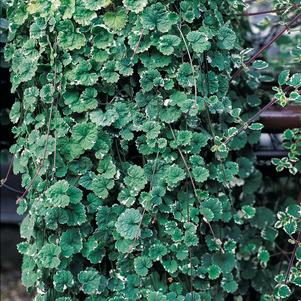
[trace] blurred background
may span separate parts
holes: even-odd
[[[0,104],[0,125],[1,129],[0,136],[0,176],[1,180],[0,197],[0,221],[1,225],[0,232],[1,247],[0,260],[1,281],[0,283],[1,301],[16,301],[20,300],[25,301],[33,299],[26,292],[21,283],[21,271],[20,273],[22,259],[16,248],[16,244],[20,242],[19,229],[19,224],[22,218],[16,214],[16,198],[21,189],[19,176],[14,176],[11,172],[5,181],[6,177],[11,165],[11,157],[8,151],[14,140],[11,131],[11,125],[9,119],[9,110],[14,100],[14,95],[10,94],[9,67],[4,61],[3,54],[3,50],[7,37],[8,24],[5,13],[6,5],[5,1],[0,0],[0,95],[1,99]]]

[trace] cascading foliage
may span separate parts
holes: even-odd
[[[257,123],[231,139],[227,146],[223,143],[242,123],[259,110],[262,101],[253,93],[251,84],[234,86],[230,79],[232,71],[239,67],[244,57],[240,53],[244,43],[241,35],[246,25],[239,13],[245,8],[242,0],[179,1],[131,0],[13,0],[8,9],[10,24],[9,42],[4,55],[11,64],[12,91],[17,94],[10,115],[16,140],[10,151],[14,154],[14,173],[22,173],[22,184],[27,189],[19,201],[18,213],[27,215],[21,226],[21,235],[26,240],[17,247],[24,256],[22,280],[26,288],[37,288],[36,300],[70,301],[75,300],[150,300],[192,300],[224,300],[231,294],[237,301],[247,296],[268,294],[263,298],[282,298],[283,286],[277,286],[273,278],[279,271],[269,257],[274,250],[277,231],[273,227],[276,219],[273,211],[256,201],[255,195],[261,184],[261,174],[254,166],[255,157],[252,146],[259,141],[261,125]]]

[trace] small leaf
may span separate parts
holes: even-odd
[[[192,172],[192,173],[194,177],[197,182],[201,182],[201,183],[206,181],[208,179],[209,175],[209,171],[204,167],[200,166],[195,166],[197,167],[193,167]]]
[[[60,244],[62,251],[62,255],[66,257],[69,257],[79,252],[82,248],[82,239],[79,231],[76,229],[71,228],[62,233],[61,240],[61,244]]]
[[[136,257],[134,260],[134,266],[135,270],[138,275],[143,277],[147,275],[149,268],[152,266],[152,262],[148,257],[144,256],[139,256],[141,257]]]
[[[200,54],[210,49],[211,43],[207,40],[209,40],[208,36],[203,32],[197,31],[192,31],[188,33],[187,38],[191,45],[193,50],[197,53]]]
[[[291,295],[291,291],[289,287],[285,284],[280,284],[280,285],[276,287],[276,292],[277,296],[279,296],[281,298],[286,298],[290,296]]]
[[[90,123],[79,123],[74,126],[72,132],[72,138],[73,138],[75,142],[79,143],[82,148],[86,150],[88,150],[92,148],[96,142],[98,131],[94,124]]]
[[[132,240],[139,237],[141,232],[140,226],[139,225],[141,221],[142,217],[141,213],[138,210],[130,208],[132,209],[126,209],[118,218],[116,224],[116,229],[119,234],[123,237],[127,239],[131,239]]]
[[[256,212],[256,208],[253,207],[249,205],[245,205],[242,207],[242,211],[247,219],[253,218],[255,216]]]
[[[64,207],[68,206],[70,202],[70,198],[67,194],[67,192],[69,188],[69,183],[65,180],[60,180],[48,188],[45,193],[46,197],[45,202],[45,206],[48,207]]]
[[[279,75],[278,77],[278,81],[279,85],[283,85],[286,84],[287,80],[288,82],[290,71],[288,70],[283,70]]]
[[[264,127],[263,124],[259,123],[253,123],[247,127],[250,129],[253,130],[260,130]]]
[[[180,181],[184,180],[185,178],[185,174],[184,170],[177,165],[176,164],[172,164],[174,165],[169,166],[166,171],[165,176],[166,181],[169,187],[176,187]]]
[[[99,286],[101,281],[101,277],[99,273],[96,269],[92,268],[87,268],[86,270],[82,271],[78,274],[78,279],[81,284],[82,284],[81,289],[84,293],[89,294],[93,294],[97,293],[98,289]]]
[[[165,55],[170,55],[174,52],[175,48],[176,47],[180,44],[181,40],[178,36],[174,35],[165,35],[159,38],[159,45],[158,47],[159,51],[163,53]]]
[[[131,11],[135,12],[137,14],[141,12],[146,6],[148,2],[148,0],[122,0],[123,3],[125,7]]]
[[[59,256],[61,252],[61,248],[56,245],[52,243],[48,243],[43,246],[38,254],[38,263],[40,267],[49,268],[56,268],[59,266],[60,262]]]
[[[117,31],[122,30],[125,26],[127,22],[127,15],[124,9],[120,9],[115,12],[106,12],[103,17],[103,20],[105,24],[106,25],[111,29],[115,31]]]
[[[218,278],[221,272],[221,270],[218,265],[214,264],[213,264],[208,267],[208,275],[209,279],[214,280]]]
[[[288,82],[286,83],[289,85],[294,87],[295,88],[301,86],[301,73],[297,73],[293,75],[292,75]]]
[[[71,272],[69,271],[60,270],[54,275],[53,279],[53,283],[56,291],[60,292],[64,292],[67,288],[71,288],[74,284],[73,276]]]
[[[254,67],[252,68],[259,69],[264,69],[268,67],[268,63],[264,61],[260,60],[255,60],[257,61],[254,61],[252,65]]]

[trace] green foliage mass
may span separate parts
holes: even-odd
[[[14,158],[14,173],[22,173],[22,185],[28,189],[19,202],[18,213],[27,215],[20,228],[24,241],[18,247],[24,257],[22,280],[27,289],[37,288],[36,301],[115,300],[181,301],[224,300],[229,296],[241,301],[252,292],[262,301],[289,297],[293,291],[278,274],[278,266],[269,258],[276,248],[277,230],[273,229],[274,223],[290,235],[296,233],[300,220],[300,208],[290,208],[277,214],[255,201],[263,177],[254,164],[255,156],[252,147],[258,142],[262,126],[259,122],[252,125],[226,145],[223,141],[232,136],[251,114],[258,111],[260,103],[251,90],[259,83],[255,73],[247,78],[247,91],[230,84],[231,73],[241,62],[244,29],[248,27],[241,15],[245,5],[242,0],[183,1],[127,0],[40,0],[30,1],[12,0],[8,10],[10,30],[4,58],[11,63],[12,92],[16,92],[16,100],[10,112],[16,142],[11,148]],[[282,74],[279,78],[280,86],[287,82],[294,88],[300,87],[300,73],[293,76]],[[295,271],[290,281],[300,287],[300,273]],[[267,67],[264,61],[257,61],[253,66],[257,71]],[[283,166],[294,171],[301,166],[288,166],[284,161]],[[286,139],[294,139],[296,132],[288,132]],[[300,267],[301,251],[298,247],[297,258]],[[298,99],[294,93],[291,99]]]

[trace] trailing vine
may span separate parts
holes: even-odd
[[[5,59],[11,63],[12,90],[18,96],[10,112],[16,142],[10,149],[14,156],[13,173],[21,173],[25,190],[18,200],[18,213],[27,215],[21,225],[21,236],[26,240],[17,247],[23,255],[22,280],[27,289],[37,289],[36,300],[55,300],[60,301],[91,300],[225,300],[228,296],[240,301],[246,297],[280,299],[288,296],[286,288],[276,283],[277,265],[269,258],[277,247],[276,212],[261,203],[257,193],[261,186],[262,176],[254,163],[256,159],[253,147],[260,139],[261,123],[253,123],[263,109],[254,92],[256,88],[251,82],[262,75],[253,71],[265,68],[266,62],[256,59],[301,16],[294,2],[294,15],[283,30],[246,62],[243,50],[245,46],[244,35],[249,29],[245,14],[246,3],[240,0],[187,1],[123,0],[32,0],[28,1],[12,0],[8,8],[10,26],[9,41],[5,51]],[[294,90],[288,96],[293,101],[298,101],[299,75],[287,76],[279,84],[276,95],[269,105],[282,101],[288,85]],[[283,6],[276,5],[274,11],[284,12]],[[242,74],[247,65],[252,69]],[[294,280],[298,286],[301,280]]]

